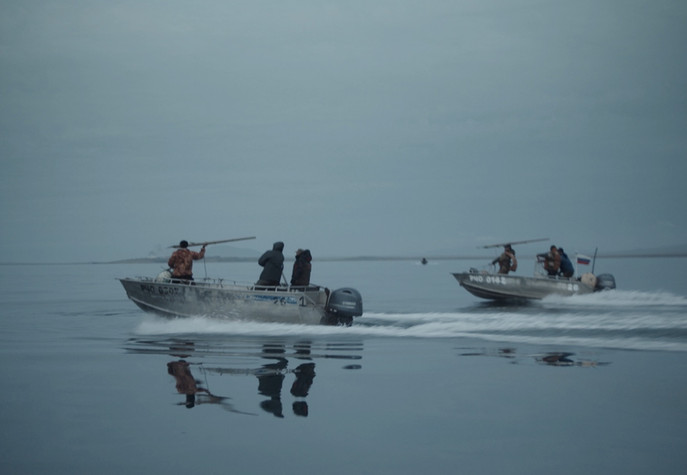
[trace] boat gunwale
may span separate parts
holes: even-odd
[[[274,292],[281,293],[299,293],[303,294],[322,293],[320,292],[328,293],[329,289],[323,286],[318,285],[298,286],[289,285],[267,286],[257,285],[253,283],[234,281],[229,281],[225,284],[225,279],[219,278],[202,278],[197,280],[187,281],[179,279],[172,279],[158,280],[155,278],[142,276],[140,277],[133,277],[117,278],[121,282],[141,283],[139,284],[162,286],[160,285],[188,288],[216,290],[238,291],[243,292],[270,293]]]

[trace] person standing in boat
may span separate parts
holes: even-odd
[[[492,261],[492,265],[499,263],[499,274],[507,274],[511,271],[515,272],[517,269],[517,260],[515,256],[515,250],[508,244],[504,246],[504,252],[497,258]]]
[[[258,264],[263,267],[263,270],[256,285],[267,286],[275,286],[279,285],[283,271],[284,258],[283,254],[284,242],[275,242],[273,245],[273,249],[264,253],[258,260]]]
[[[205,255],[205,245],[203,245],[200,252],[195,252],[188,249],[188,243],[186,240],[182,240],[179,245],[179,249],[176,250],[168,260],[168,266],[173,269],[172,276],[173,279],[189,280],[189,281],[193,280],[192,272],[193,260],[197,260],[202,259]]]
[[[309,250],[298,249],[296,252],[296,256],[294,264],[290,283],[294,286],[308,286],[310,282],[311,268],[312,268],[311,264],[312,256]]]
[[[542,259],[543,261],[544,268],[547,272],[549,276],[557,276],[560,269],[561,257],[555,245],[552,245],[548,253],[539,254],[537,257]]]
[[[560,256],[560,272],[563,277],[569,278],[573,276],[574,272],[574,267],[572,263],[566,253],[565,253],[563,248],[558,248],[558,252]]]

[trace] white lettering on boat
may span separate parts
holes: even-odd
[[[167,286],[160,286],[145,284],[140,284],[141,291],[150,294],[156,294],[165,296],[170,295],[179,295],[183,294],[183,289],[177,287]]]
[[[296,298],[292,297],[269,296],[263,295],[247,295],[246,298],[248,300],[268,302],[271,302],[276,305],[298,305],[299,302]]]
[[[496,275],[469,275],[469,279],[471,282],[492,284],[505,285],[507,284],[507,280],[505,277]]]

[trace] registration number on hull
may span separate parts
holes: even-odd
[[[469,278],[470,282],[481,283],[496,284],[505,285],[507,284],[507,280],[505,277],[496,275],[470,275]]]

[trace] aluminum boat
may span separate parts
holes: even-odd
[[[267,287],[234,282],[228,283],[221,279],[200,279],[189,281],[173,279],[167,270],[156,277],[119,278],[129,298],[144,311],[170,317],[180,317],[203,316],[255,321],[310,324],[351,325],[354,318],[363,314],[361,294],[356,290],[351,288],[342,288],[332,291],[324,287],[314,285],[306,286],[281,286]]]
[[[558,295],[569,296],[583,294],[588,294],[593,292],[615,288],[615,281],[613,276],[609,274],[603,274],[596,276],[591,273],[586,273],[578,278],[567,278],[560,276],[551,277],[542,275],[529,277],[482,272],[472,268],[469,272],[457,273],[452,274],[464,289],[480,298],[495,300],[513,299],[532,300],[541,299],[550,295]]]

